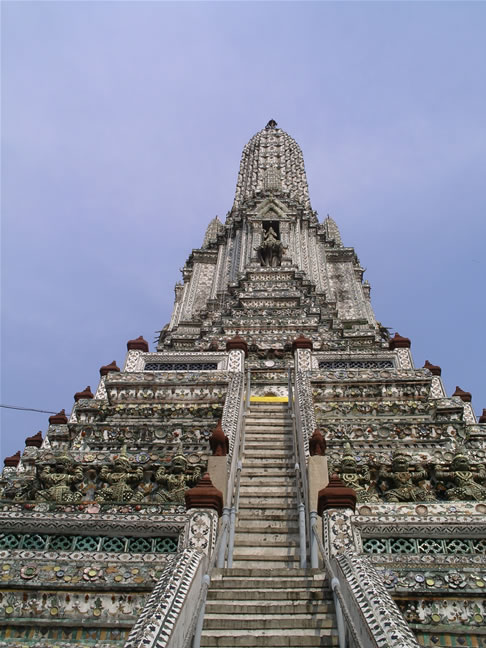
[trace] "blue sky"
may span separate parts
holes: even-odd
[[[2,15],[2,403],[49,410],[72,409],[73,393],[98,382],[98,368],[114,359],[123,364],[127,340],[142,334],[150,342],[171,316],[173,286],[190,251],[201,244],[206,226],[216,213],[223,219],[231,206],[243,144],[273,117],[303,148],[313,207],[322,218],[331,213],[340,227],[344,244],[355,247],[372,287],[372,302],[379,321],[411,338],[416,367],[428,360],[441,366],[449,395],[458,386],[472,392],[475,412],[486,406],[485,338],[486,76],[486,3],[202,2],[3,2]],[[24,438],[47,428],[48,415],[2,410],[2,458],[24,447]]]

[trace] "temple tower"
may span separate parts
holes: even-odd
[[[98,388],[77,391],[71,412],[51,416],[46,434],[29,437],[22,452],[7,458],[0,483],[0,541],[2,580],[0,591],[0,645],[9,648],[120,648],[332,645],[346,647],[486,646],[484,591],[486,587],[486,416],[475,419],[470,394],[460,389],[447,396],[437,364],[414,367],[410,339],[383,329],[373,313],[368,282],[354,249],[343,244],[337,224],[329,217],[320,220],[311,205],[301,149],[272,119],[243,149],[234,202],[225,220],[211,219],[200,248],[191,251],[175,289],[174,309],[152,352],[143,336],[129,341],[124,362],[102,365]]]

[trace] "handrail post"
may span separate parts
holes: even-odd
[[[306,533],[305,510],[305,506],[301,501],[298,506],[299,512],[299,526],[300,548],[300,568],[306,568],[307,564],[306,549]]]
[[[346,643],[346,634],[343,615],[340,601],[335,591],[339,588],[339,581],[335,576],[331,580],[331,586],[335,608],[339,643],[339,648],[347,648]]]
[[[310,511],[310,536],[311,534],[310,543],[310,552],[311,568],[318,568],[318,546],[316,534],[316,528],[318,515],[316,511]]]
[[[228,569],[232,567],[233,559],[233,552],[235,531],[235,527],[236,511],[235,506],[232,506],[230,513],[230,524],[229,535],[228,548],[227,565]]]
[[[224,567],[226,552],[228,541],[228,530],[230,514],[230,507],[224,506],[221,520],[222,532],[222,538],[217,559],[217,567],[222,568]]]
[[[192,644],[192,648],[200,648],[200,644],[205,614],[206,600],[204,600],[199,612],[199,614],[193,638]],[[207,590],[209,586],[210,580],[209,574],[205,574],[203,577],[203,587]]]
[[[293,407],[293,396],[292,383],[292,379],[291,375],[292,369],[291,367],[288,367],[288,411],[291,412]]]
[[[249,367],[248,366],[247,373],[246,398],[245,409],[245,411],[248,410],[250,403],[251,381],[251,371]]]

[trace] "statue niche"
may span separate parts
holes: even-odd
[[[262,243],[258,247],[254,248],[257,253],[260,264],[265,267],[277,267],[281,265],[283,254],[286,248],[279,238],[278,229],[279,231],[278,222],[263,222],[263,238]]]

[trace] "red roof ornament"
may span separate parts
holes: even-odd
[[[82,391],[78,392],[74,394],[74,398],[75,402],[77,402],[82,399],[91,399],[95,397],[91,391],[90,386],[88,386]]]
[[[133,340],[129,340],[127,343],[127,351],[134,350],[138,350],[146,352],[150,351],[149,350],[149,346],[147,341],[142,337],[144,336],[140,336]]]
[[[326,442],[320,430],[316,428],[313,433],[309,440],[309,452],[311,456],[319,455],[320,456],[324,456],[326,451]]]
[[[215,488],[212,483],[209,474],[205,473],[196,486],[186,491],[185,496],[186,509],[198,508],[201,509],[215,509],[220,517],[222,515],[223,505],[223,497],[222,492]]]
[[[117,365],[115,360],[110,363],[110,364],[100,367],[100,376],[106,376],[108,373],[113,372],[120,372],[120,368]]]
[[[486,423],[486,409],[483,409],[482,415],[480,415],[478,422],[481,423]]]
[[[248,346],[245,340],[240,336],[237,333],[234,337],[227,341],[226,346],[226,351],[237,350],[243,350],[246,358],[248,355]]]
[[[318,493],[318,514],[322,515],[323,511],[330,509],[350,508],[354,511],[356,504],[356,494],[354,490],[345,486],[337,474],[333,474],[330,478],[328,485]]]
[[[456,386],[456,389],[452,396],[457,396],[460,398],[465,402],[471,402],[472,398],[471,392],[467,392],[461,389],[460,387]]]
[[[441,367],[436,365],[431,364],[428,360],[426,360],[423,368],[428,369],[433,375],[437,376],[441,376]]]
[[[25,443],[26,447],[35,447],[40,448],[42,444],[43,439],[41,430],[39,432],[32,436],[26,438]]]
[[[221,419],[213,430],[211,435],[209,438],[209,442],[210,446],[213,456],[226,456],[229,451],[229,439],[224,433],[222,426]]]
[[[389,340],[389,349],[393,350],[397,348],[411,348],[411,343],[410,339],[399,335],[397,331],[394,336],[394,337]]]
[[[19,464],[21,457],[21,453],[19,449],[14,455],[7,457],[4,459],[4,463],[5,467],[15,467]]]
[[[68,418],[65,413],[65,412],[64,408],[59,412],[49,417],[49,424],[54,425],[63,424],[67,424],[68,420]]]
[[[306,349],[313,350],[313,344],[312,340],[306,337],[301,333],[292,343],[292,352],[295,353],[296,349]]]

